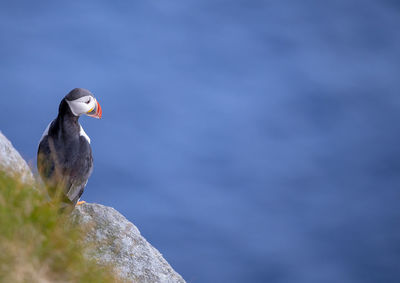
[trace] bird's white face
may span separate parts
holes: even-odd
[[[102,112],[100,105],[95,98],[89,95],[88,96],[84,96],[74,100],[70,101],[66,99],[66,101],[68,104],[72,112],[75,116],[79,116],[83,114],[93,117],[97,118],[101,118]]]

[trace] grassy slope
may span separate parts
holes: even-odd
[[[49,203],[44,194],[26,185],[20,183],[6,176],[0,172],[0,282],[100,282],[119,282],[113,275],[110,267],[100,266],[93,262],[86,259],[83,255],[85,248],[83,244],[84,230],[71,223],[68,214],[62,214],[58,213],[59,206],[55,203]]]

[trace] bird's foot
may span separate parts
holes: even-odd
[[[86,203],[85,201],[78,201],[76,205],[80,205]]]

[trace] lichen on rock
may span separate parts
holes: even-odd
[[[115,209],[98,204],[92,204],[86,203],[76,207],[73,214],[78,223],[85,226],[88,234],[86,239],[89,244],[94,244],[95,249],[92,250],[89,256],[94,258],[101,263],[113,264],[121,277],[132,282],[171,282],[185,282],[183,278],[177,273],[172,268],[157,250],[142,237],[138,229]]]
[[[16,177],[20,178],[22,182],[29,183],[33,183],[34,179],[31,171],[25,160],[21,156],[18,151],[14,148],[11,142],[3,135],[0,130],[0,171],[4,172],[8,175],[12,177]]]

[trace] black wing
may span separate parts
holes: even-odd
[[[86,139],[81,136],[79,140],[80,144],[80,148],[78,156],[75,157],[71,168],[67,170],[69,188],[66,188],[66,194],[69,200],[75,205],[81,196],[83,192],[89,178],[92,173],[93,169],[93,164],[92,151],[90,145]]]
[[[80,136],[79,139],[66,142],[51,136],[45,136],[39,144],[37,160],[37,165],[39,173],[43,181],[49,189],[50,194],[53,195],[60,189],[64,196],[66,201],[70,201],[74,206],[81,196],[93,169],[93,164],[92,153],[90,145],[84,137]]]

